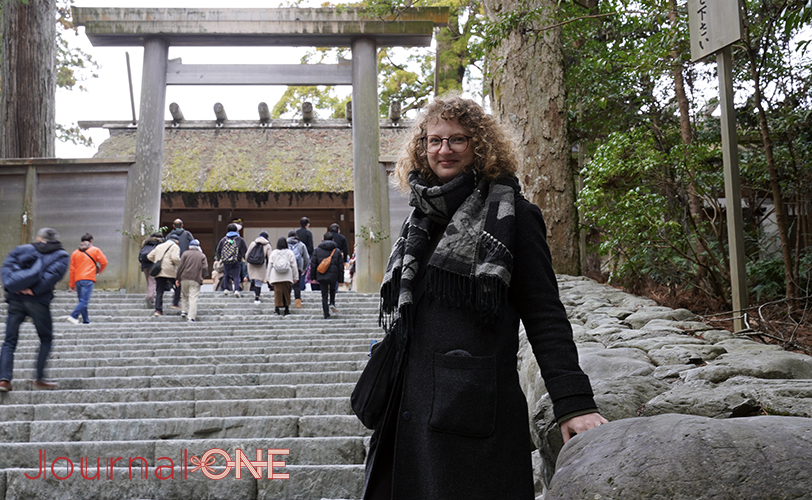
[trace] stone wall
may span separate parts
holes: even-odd
[[[98,278],[97,287],[115,289],[121,288],[121,259],[125,237],[121,232],[124,227],[126,186],[129,169],[134,158],[96,158],[90,159],[0,159],[0,254],[4,258],[15,246],[32,242],[39,227],[51,227],[56,229],[66,250],[70,253],[78,247],[82,235],[89,232],[94,235],[94,245],[102,249],[109,261],[108,268]],[[67,288],[67,276],[58,287]]]
[[[708,452],[702,432],[729,432],[741,439],[725,439],[726,446],[741,447],[739,469],[743,475],[755,468],[741,468],[741,464],[756,463],[781,453],[762,450],[770,440],[757,440],[759,427],[764,435],[772,435],[776,426],[785,428],[783,441],[777,441],[779,447],[800,435],[812,442],[812,368],[811,356],[785,351],[775,345],[765,345],[699,321],[695,315],[684,309],[674,310],[581,277],[559,276],[560,295],[571,320],[583,370],[590,376],[600,411],[611,423],[573,438],[559,458],[563,443],[537,365],[526,339],[521,346],[519,370],[531,413],[531,424],[539,455],[539,484],[555,485],[563,466],[569,467],[566,482],[577,481],[581,493],[573,497],[575,489],[558,487],[545,499],[586,498],[742,498],[734,496],[702,496],[691,490],[680,497],[666,488],[675,478],[667,470],[703,471],[704,477],[679,478],[679,481],[718,481],[707,468],[686,468],[682,462],[688,454],[699,459]],[[646,450],[664,464],[661,474],[636,472],[607,449],[617,445],[601,441],[616,439],[612,429],[621,427],[635,434],[638,454]],[[656,444],[670,439],[679,440],[691,450],[675,455]],[[595,467],[595,454],[604,457],[601,481],[585,473]],[[661,496],[639,496],[639,491],[656,491],[655,482],[662,482]],[[806,481],[807,493],[812,486],[808,474],[799,474],[793,481]],[[612,489],[618,481],[627,485],[621,490]],[[638,483],[639,490],[630,489],[629,482]],[[623,490],[624,495],[614,496],[608,492]],[[696,416],[694,421],[673,414]],[[718,458],[728,462],[735,453]],[[768,498],[803,498],[796,496],[781,496]],[[677,428],[683,433],[676,436],[671,430]],[[741,421],[725,420],[752,417]]]

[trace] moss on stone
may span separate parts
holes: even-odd
[[[352,128],[271,128],[248,129],[212,129],[170,128],[165,133],[162,192],[319,192],[342,193],[353,191]],[[126,156],[135,154],[135,129],[112,130],[110,139],[102,143],[96,156]],[[381,155],[397,154],[407,129],[381,129]]]

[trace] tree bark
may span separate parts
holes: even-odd
[[[676,45],[671,52],[673,63],[672,73],[674,80],[674,88],[679,110],[679,118],[682,143],[686,145],[692,144],[693,138],[689,110],[689,101],[685,91],[683,72],[683,65],[679,49]],[[701,220],[703,215],[702,202],[699,196],[692,175],[692,179],[689,186],[689,199],[690,213],[697,221]],[[677,25],[678,8],[676,0],[671,0],[671,9],[668,15],[670,21],[672,25]]]
[[[574,175],[570,163],[570,145],[567,139],[567,130],[562,38],[560,28],[546,29],[556,23],[557,2],[553,0],[484,0],[485,14],[492,19],[505,12],[539,9],[541,14],[536,21],[529,22],[503,39],[499,45],[488,55],[488,62],[491,102],[494,113],[514,128],[517,145],[523,156],[520,162],[519,177],[526,197],[541,208],[548,226],[548,237],[555,272],[576,275],[580,274],[578,239],[578,218],[575,203]]]
[[[55,157],[56,16],[55,0],[31,0],[26,4],[16,0],[1,0],[2,4],[2,18],[0,30],[2,45],[0,75],[2,82],[0,89],[0,158]]]

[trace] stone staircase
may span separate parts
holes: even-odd
[[[164,317],[153,317],[141,295],[95,292],[90,305],[91,325],[72,325],[63,319],[75,307],[76,295],[62,290],[52,304],[55,340],[46,375],[60,383],[56,390],[31,390],[34,364],[39,342],[32,323],[24,322],[15,358],[14,391],[0,395],[0,499],[232,499],[358,499],[362,496],[363,466],[370,432],[352,415],[348,397],[366,361],[370,342],[383,334],[377,323],[378,296],[347,292],[337,294],[338,313],[329,320],[322,319],[319,292],[303,292],[304,307],[285,317],[274,316],[272,296],[265,294],[263,303],[256,306],[250,293],[238,298],[203,291],[196,323],[182,321],[179,310],[165,309]],[[0,313],[5,319],[6,304],[1,304]]]

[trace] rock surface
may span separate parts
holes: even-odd
[[[563,442],[538,367],[526,341],[521,344],[519,371],[531,411],[533,433],[538,449],[540,482],[550,487],[543,499],[620,498],[751,498],[756,484],[767,485],[767,471],[771,466],[787,468],[772,460],[788,460],[791,440],[804,438],[808,449],[812,420],[812,358],[741,337],[702,322],[686,309],[673,310],[582,277],[559,276],[560,295],[572,322],[582,368],[590,376],[599,410],[611,423],[577,437],[562,451]],[[786,491],[805,491],[802,496],[778,496],[769,498],[812,498],[812,478],[790,473],[775,476],[788,483]],[[617,440],[625,431],[636,437],[620,441],[650,460],[648,467],[618,460]],[[716,474],[720,470],[715,460],[706,460],[709,443],[719,447],[720,460],[732,462],[729,469],[740,472]],[[713,477],[715,497],[692,486],[706,482]],[[679,439],[679,454],[661,444]],[[749,471],[764,461],[770,462],[751,477]],[[598,473],[607,486],[599,490],[591,483],[603,484],[593,475]],[[749,494],[734,495],[742,485],[749,485]],[[780,439],[769,440],[778,426],[783,430]],[[707,436],[711,431],[720,435],[717,439]],[[567,489],[562,486],[564,470],[566,475]],[[797,466],[809,467],[809,460]],[[620,491],[611,488],[623,483]],[[682,434],[675,436],[676,425]]]
[[[622,499],[702,500],[709,499],[809,499],[812,486],[809,469],[812,458],[812,418],[764,416],[732,419],[717,419],[687,415],[669,414],[652,417],[619,420],[575,437],[561,452],[555,474],[544,500],[599,499],[603,500]]]

